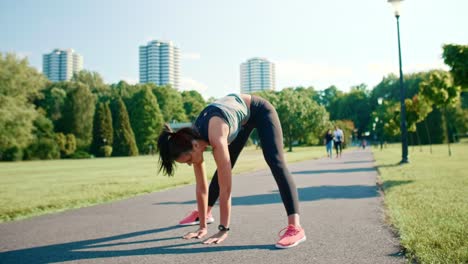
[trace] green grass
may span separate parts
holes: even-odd
[[[385,193],[385,202],[391,223],[397,228],[401,241],[401,245],[407,250],[407,257],[420,263],[468,263],[468,143],[462,143],[451,145],[453,154],[449,158],[447,145],[434,145],[432,155],[428,146],[424,146],[421,151],[419,147],[410,147],[409,154],[410,163],[403,166],[394,165],[401,159],[401,145],[392,145],[382,151],[377,149],[373,150]]]
[[[92,205],[180,186],[194,183],[193,169],[186,165],[178,165],[175,177],[167,177],[157,173],[157,156],[140,156],[138,157],[112,158],[101,158],[81,160],[64,160],[0,163],[0,222],[15,220],[43,214]],[[252,147],[247,147],[240,156],[233,173],[239,173],[267,168],[261,151]],[[292,162],[325,156],[325,147],[296,147],[292,153],[286,153],[287,162]],[[208,176],[211,177],[215,169],[215,165],[211,153],[205,153],[205,157]]]

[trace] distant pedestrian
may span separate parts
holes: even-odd
[[[324,143],[326,147],[327,156],[330,158],[332,158],[333,153],[332,148],[333,150],[333,139],[334,137],[332,132],[329,128],[325,135],[324,139]]]
[[[335,126],[334,135],[334,142],[336,153],[336,158],[341,157],[343,145],[345,141],[344,138],[344,134],[342,130],[337,126]]]

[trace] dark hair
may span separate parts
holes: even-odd
[[[175,161],[182,153],[188,152],[192,150],[192,141],[195,139],[201,139],[198,133],[194,131],[191,127],[182,128],[174,132],[167,123],[163,125],[163,129],[158,138],[157,148],[159,155],[159,171],[163,171],[163,173],[169,176],[173,176],[174,173]]]

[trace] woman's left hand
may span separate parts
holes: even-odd
[[[194,238],[198,239],[201,238],[207,234],[207,228],[201,228],[194,232],[190,232],[183,236],[184,239],[190,239]]]
[[[203,242],[203,244],[218,244],[222,242],[227,238],[228,234],[228,232],[224,231],[219,231],[218,233],[212,236]]]

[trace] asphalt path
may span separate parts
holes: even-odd
[[[397,239],[386,225],[382,197],[376,184],[378,176],[371,151],[365,150],[347,150],[340,159],[321,159],[289,164],[299,192],[302,227],[306,230],[307,241],[292,249],[276,249],[274,245],[278,238],[277,233],[287,225],[287,220],[274,179],[267,170],[233,176],[233,188],[231,230],[228,239],[219,245],[202,245],[200,240],[183,240],[181,236],[197,227],[177,227],[177,222],[187,213],[196,207],[194,185],[153,193],[115,202],[12,222],[0,224],[0,263],[158,263],[266,263],[270,264],[283,263],[405,263]],[[209,234],[214,234],[219,221],[219,210],[216,206],[214,211],[215,223],[209,226]]]

